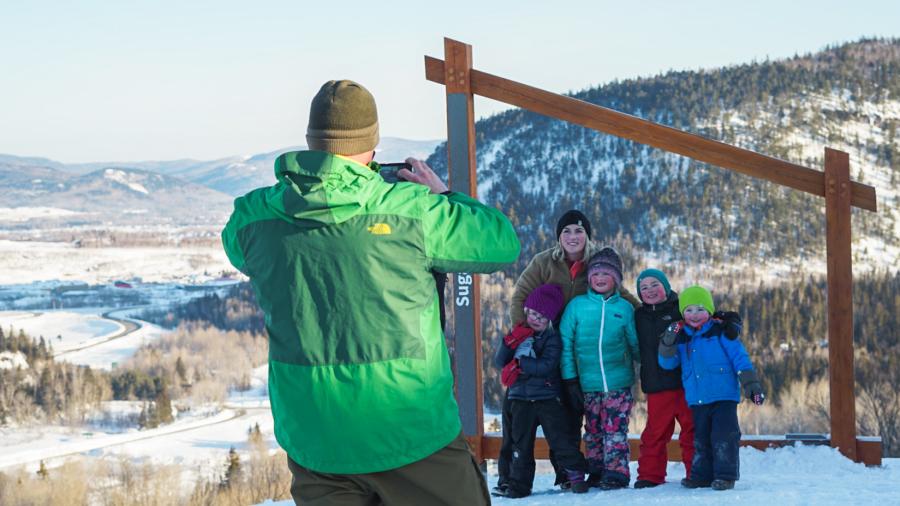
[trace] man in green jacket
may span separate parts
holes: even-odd
[[[293,475],[292,496],[297,504],[488,504],[487,487],[462,436],[448,353],[440,326],[438,300],[432,272],[493,272],[516,260],[520,247],[512,225],[502,213],[462,194],[451,192],[423,161],[409,158],[413,171],[401,170],[399,176],[409,182],[385,183],[372,160],[379,138],[376,105],[369,91],[353,81],[331,81],[322,86],[311,105],[307,139],[310,150],[285,153],[275,161],[276,185],[253,191],[235,200],[235,209],[221,236],[230,262],[250,278],[265,316],[269,340],[269,390],[278,443],[286,450]]]

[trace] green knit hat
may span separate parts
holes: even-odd
[[[323,151],[343,155],[353,155],[372,151],[379,143],[379,134],[376,104],[370,92],[360,84],[349,80],[331,81],[324,84],[312,101],[306,138],[310,150]]]
[[[679,311],[683,314],[686,307],[692,305],[699,305],[705,308],[709,314],[713,314],[715,309],[711,293],[706,289],[698,285],[694,285],[682,291],[679,295]]]

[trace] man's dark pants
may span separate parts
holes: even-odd
[[[486,482],[461,432],[449,445],[425,458],[402,467],[381,472],[358,474],[337,474],[317,472],[304,468],[288,457],[288,465],[292,475],[291,494],[296,505],[323,506],[418,506],[422,505],[477,506],[491,504]]]

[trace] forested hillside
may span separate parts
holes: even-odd
[[[550,246],[556,217],[569,208],[582,208],[594,222],[595,237],[603,242],[613,242],[617,234],[631,239],[638,250],[671,264],[703,263],[714,266],[723,262],[756,269],[761,264],[780,269],[820,272],[824,270],[824,216],[822,199],[526,111],[513,109],[476,123],[479,199],[503,209],[516,225],[525,248],[518,264],[506,271],[510,277],[521,271],[531,255]],[[900,169],[900,40],[865,40],[786,60],[757,62],[714,70],[669,72],[655,77],[614,82],[573,94],[575,98],[822,170],[825,145],[851,153],[851,177],[877,187],[879,213],[854,210],[855,254],[866,264],[899,269],[900,233],[897,194]],[[445,145],[429,158],[430,165],[446,171]]]

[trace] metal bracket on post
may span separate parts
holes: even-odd
[[[456,273],[453,277],[453,304],[455,327],[456,390],[463,430],[476,455],[476,460],[482,462],[483,405],[480,293],[478,276],[470,273]],[[451,190],[476,197],[474,103],[470,80],[472,65],[472,46],[445,37],[445,77],[447,100],[448,139],[447,143],[449,184]]]

